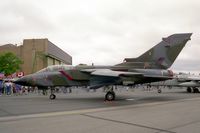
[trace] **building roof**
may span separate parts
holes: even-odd
[[[64,62],[68,64],[71,64],[72,62],[72,57],[64,51],[54,44],[52,42],[48,41],[47,54],[51,56],[55,57],[62,60]]]

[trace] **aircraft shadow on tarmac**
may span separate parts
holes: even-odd
[[[62,102],[69,102],[86,103],[91,103],[95,104],[104,103],[115,103],[117,106],[117,104],[121,105],[136,104],[145,103],[167,101],[169,101],[181,99],[173,96],[139,96],[133,97],[135,96],[130,97],[122,96],[119,95],[116,99],[116,100],[111,102],[107,101],[105,101],[103,97],[99,96],[101,97],[77,97],[79,98],[75,97],[71,98],[67,97],[59,97],[54,101],[51,102],[59,102],[57,103]]]

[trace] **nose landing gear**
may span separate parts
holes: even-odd
[[[56,95],[53,93],[55,92],[54,88],[50,88],[51,92],[50,97],[49,95],[49,99],[53,100],[56,99]]]
[[[57,97],[56,96],[55,94],[50,94],[49,99],[53,100]]]

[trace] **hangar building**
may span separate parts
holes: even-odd
[[[18,46],[17,45],[9,44],[1,45],[0,48],[0,53],[7,52],[11,52],[17,55],[23,62],[22,66],[20,71],[24,72],[25,75],[33,73],[37,71],[50,65],[66,64],[71,65],[72,63],[72,57],[61,49],[51,42],[46,38],[44,39],[25,39],[23,40],[23,44]]]

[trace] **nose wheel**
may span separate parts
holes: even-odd
[[[53,100],[56,99],[56,95],[53,93],[55,92],[54,88],[50,88],[51,92],[50,97],[49,95],[49,99]]]
[[[57,97],[56,96],[55,94],[51,94],[49,97],[49,99],[53,100]]]

